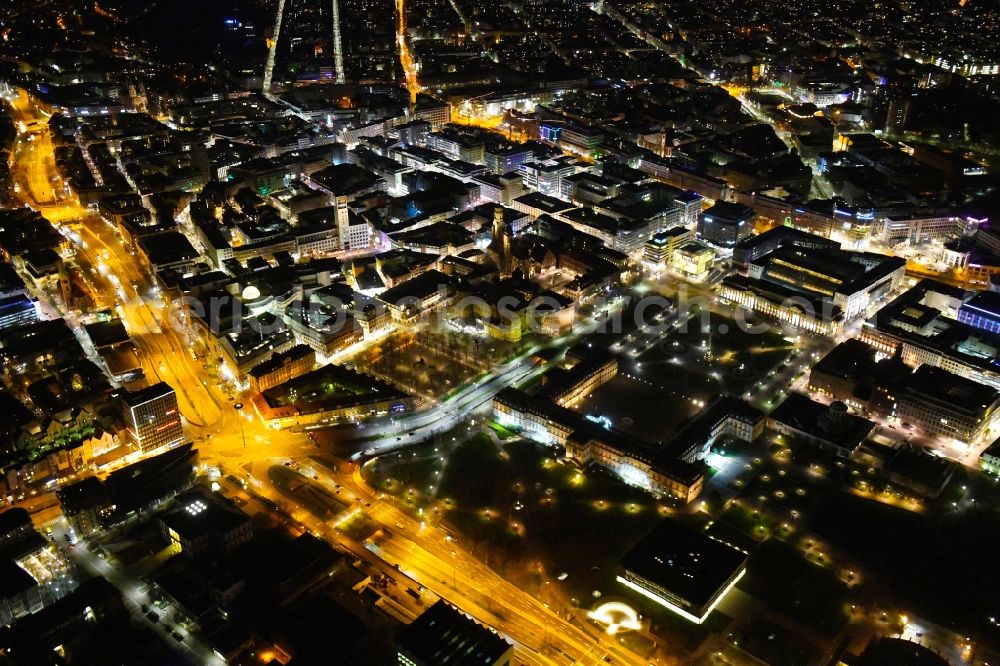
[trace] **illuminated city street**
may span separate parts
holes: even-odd
[[[986,3],[890,0],[886,6],[748,3],[397,0],[196,4],[13,0],[0,10],[0,662],[14,666],[115,664],[435,666],[470,663],[501,666],[985,666],[1000,663],[1000,584],[987,572],[1000,543],[1000,141],[999,9]]]

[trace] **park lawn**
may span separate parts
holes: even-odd
[[[746,575],[738,585],[741,590],[755,597],[776,611],[820,634],[831,638],[837,634],[849,618],[844,610],[851,597],[846,587],[832,572],[809,563],[795,547],[776,539],[769,539],[758,546],[751,556]]]
[[[511,468],[501,457],[500,452],[488,436],[480,432],[454,449],[449,456],[445,474],[438,493],[438,498],[451,500],[457,507],[474,511],[489,507],[500,509],[510,502],[514,480]]]
[[[996,645],[1000,638],[1000,630],[987,619],[1000,614],[1000,578],[978,574],[996,560],[996,553],[1000,551],[1000,514],[993,510],[968,510],[958,514],[918,514],[841,492],[813,521],[812,529],[862,564],[864,577],[878,579],[883,588],[888,588],[889,601],[932,621]]]
[[[519,435],[495,421],[491,420],[488,423],[489,427],[494,431],[501,440],[506,440],[515,438]]]
[[[730,638],[742,649],[771,666],[799,666],[810,663],[816,655],[817,647],[794,633],[759,618],[740,625],[732,633]]]
[[[378,476],[381,482],[377,487],[398,494],[409,487],[424,488],[433,478],[435,470],[439,469],[441,464],[437,459],[424,458],[411,461],[404,461],[389,466],[385,472],[380,472]]]
[[[463,534],[490,547],[504,547],[508,557],[523,557],[527,551],[541,559],[551,579],[567,572],[563,587],[572,598],[588,598],[595,588],[611,594],[621,587],[614,581],[614,565],[661,518],[655,498],[643,491],[627,485],[602,470],[579,470],[575,465],[555,460],[553,452],[536,443],[525,440],[507,443],[501,453],[487,437],[479,435],[462,444],[451,454],[438,497],[450,501],[445,519]],[[517,533],[509,528],[511,520],[524,527],[516,545],[512,539]]]

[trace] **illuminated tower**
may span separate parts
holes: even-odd
[[[507,233],[504,217],[504,208],[498,204],[494,209],[494,217],[492,227],[492,239],[488,251],[497,267],[501,278],[507,278],[512,275],[511,235]]]
[[[345,77],[341,36],[339,6],[339,0],[332,0],[333,39],[335,72],[336,83],[341,84],[345,83]]]
[[[278,4],[274,30],[272,37],[268,44],[269,48],[265,67],[262,91],[265,96],[269,99],[273,97],[272,85],[273,79],[273,72],[275,64],[278,44],[280,36],[284,10],[285,0],[278,0]]]

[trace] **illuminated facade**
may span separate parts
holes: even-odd
[[[670,263],[676,249],[692,240],[695,235],[691,229],[683,227],[677,227],[656,234],[644,244],[643,262],[654,268],[661,269]]]
[[[569,406],[585,397],[598,387],[614,378],[618,370],[618,359],[612,355],[595,354],[591,355],[574,353],[575,347],[567,353],[567,363],[571,365],[568,373],[572,373],[570,380],[546,391],[545,396],[561,406]]]
[[[123,407],[123,413],[129,433],[134,443],[144,452],[166,446],[170,446],[184,441],[184,435],[175,391],[163,381],[147,388],[134,392],[124,392],[121,396]]]
[[[995,389],[929,365],[919,367],[905,383],[895,391],[895,414],[901,421],[920,427],[924,432],[970,444],[980,441],[995,423],[1000,403],[1000,393]]]
[[[488,320],[485,325],[485,329],[488,335],[494,339],[510,342],[516,342],[520,341],[525,327],[525,318],[528,313],[528,309],[521,309],[509,317],[495,317]]]
[[[567,450],[572,450],[576,459],[583,460],[593,460],[616,475],[626,483],[645,489],[659,496],[671,497],[686,504],[695,500],[703,492],[704,476],[696,466],[681,460],[668,460],[663,457],[632,448],[627,449],[616,443],[600,438],[595,438],[579,445],[567,444]]]
[[[673,253],[671,260],[672,267],[685,276],[692,279],[703,279],[708,273],[715,259],[715,251],[707,245],[695,242],[689,242],[677,248]]]
[[[996,440],[981,454],[979,462],[980,469],[989,474],[1000,477],[1000,440]]]
[[[308,345],[297,345],[286,352],[273,355],[269,360],[254,367],[247,373],[250,391],[258,393],[306,373],[312,369],[315,363],[315,352]]]
[[[723,437],[749,442],[760,436],[764,423],[763,414],[737,398],[722,395],[664,444],[651,444],[602,426],[561,405],[558,401],[570,402],[613,376],[607,365],[599,365],[572,384],[570,388],[531,396],[513,389],[502,390],[494,399],[493,405],[495,417],[503,424],[522,429],[542,443],[565,446],[567,456],[583,464],[595,461],[629,484],[643,488],[657,495],[668,496],[687,503],[697,498],[703,490],[704,476],[695,461],[703,457],[714,442]]]
[[[906,263],[904,259],[871,253],[801,248],[792,246],[784,246],[749,263],[747,270],[747,277],[782,286],[801,294],[807,298],[830,303],[841,311],[846,319],[850,319],[865,314],[869,306],[900,286],[904,278]]]
[[[189,559],[229,552],[252,539],[253,531],[249,518],[222,496],[208,491],[202,487],[180,495],[175,499],[173,508],[161,516],[159,521],[162,534],[169,541],[174,552],[182,553]]]
[[[976,226],[974,218],[963,218],[952,216],[924,217],[914,216],[894,216],[884,218],[881,231],[882,240],[887,243],[896,243],[907,241],[917,244],[936,239],[945,240],[963,236],[975,231]]]
[[[1000,294],[993,292],[981,292],[959,307],[958,321],[973,327],[985,330],[994,333],[1000,333]]]
[[[749,238],[753,235],[755,214],[754,210],[745,205],[728,202],[719,202],[700,215],[697,226],[697,238],[702,241],[718,247],[731,248],[740,242]]]
[[[529,396],[519,391],[504,390],[495,396],[493,402],[494,415],[500,423],[525,431],[535,439],[545,444],[555,444],[564,445],[574,429],[576,419],[559,418],[570,415],[577,416],[570,410],[554,405],[532,400]]]
[[[724,299],[770,318],[810,332],[828,336],[834,336],[840,333],[843,325],[842,316],[838,310],[830,308],[827,317],[821,309],[811,309],[804,307],[800,302],[791,300],[796,296],[792,292],[779,290],[758,280],[753,281],[739,276],[724,279],[720,294]]]
[[[617,582],[695,624],[701,624],[744,575],[749,557],[747,553],[729,544],[667,518],[661,522],[626,554],[618,566]]]
[[[901,349],[901,358],[908,366],[915,367],[926,364],[995,388],[1000,388],[1000,339],[998,335],[957,320],[966,295],[964,291],[926,278],[878,312],[876,316],[866,321],[858,338],[888,356],[893,355],[897,348]]]

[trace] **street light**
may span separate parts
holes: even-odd
[[[241,411],[243,407],[243,402],[236,402],[233,406],[236,411],[237,411],[239,424],[240,425],[241,437],[244,450],[246,447],[246,442],[244,428],[242,421],[242,415]]]

